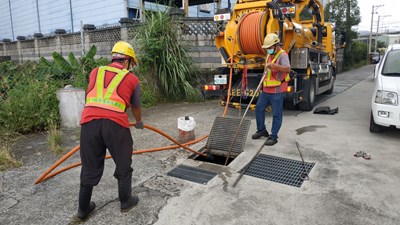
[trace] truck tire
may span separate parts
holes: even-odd
[[[295,110],[296,108],[294,103],[293,102],[293,101],[286,100],[285,102],[284,100],[284,108],[288,110]]]
[[[370,132],[375,133],[379,133],[383,131],[383,127],[375,123],[374,120],[373,115],[371,110],[370,125]]]
[[[299,109],[303,111],[310,111],[314,108],[316,97],[316,95],[315,76],[311,77],[307,80],[304,80],[304,84],[303,93],[302,98],[303,96],[302,102],[299,103]]]

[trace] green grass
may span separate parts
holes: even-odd
[[[3,171],[11,168],[15,168],[20,166],[21,164],[20,162],[16,160],[10,151],[11,150],[3,146],[0,146],[0,171]]]
[[[11,168],[15,168],[20,166],[23,164],[22,163],[15,159],[14,155],[13,155],[11,150],[13,145],[18,139],[18,135],[4,132],[4,130],[1,130],[0,137],[0,142],[2,143],[0,146],[0,171],[3,171]]]
[[[49,129],[47,133],[47,139],[49,147],[49,148],[52,152],[56,154],[60,154],[64,152],[64,148],[62,146],[62,133],[60,129],[59,130],[55,122],[50,122],[49,125]]]

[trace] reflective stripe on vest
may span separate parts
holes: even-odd
[[[267,75],[263,82],[263,86],[266,87],[276,87],[281,85],[281,81],[276,79],[275,78],[271,76],[271,70],[266,67],[264,68],[268,70],[267,73]],[[275,62],[284,51],[284,50],[281,49],[275,56],[270,63],[275,63]],[[288,72],[285,77],[285,82],[287,82],[290,80],[290,76]],[[270,55],[268,55],[266,59],[266,63],[265,65],[267,66]]]
[[[86,99],[86,105],[84,106],[89,106],[102,108],[107,109],[118,112],[125,112],[126,108],[126,103],[123,98],[118,95],[117,90],[119,85],[123,79],[129,72],[128,70],[124,69],[118,69],[113,67],[107,66],[100,66],[98,70],[95,84],[92,90],[87,94]],[[112,79],[106,89],[104,85],[105,75],[106,71],[115,72],[116,74]]]

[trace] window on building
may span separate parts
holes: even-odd
[[[140,19],[140,13],[139,9],[135,8],[128,8],[128,17],[133,19],[136,20]]]
[[[205,13],[210,13],[211,11],[211,4],[201,4],[203,5],[199,5],[199,11]]]

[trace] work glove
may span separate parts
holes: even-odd
[[[138,129],[143,129],[144,127],[144,126],[143,122],[138,122],[135,124],[135,128]]]

